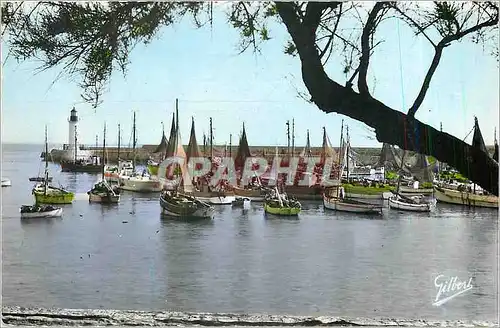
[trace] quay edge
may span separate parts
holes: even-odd
[[[330,316],[300,316],[257,314],[196,313],[180,312],[129,311],[119,310],[50,309],[49,309],[3,306],[2,311],[2,324],[12,326],[26,325],[63,326],[88,325],[105,326],[125,325],[130,326],[165,326],[169,325],[192,326],[265,326],[269,327],[276,326],[286,327],[315,326],[359,326],[382,327],[396,326],[417,327],[498,327],[498,322],[489,321],[443,320],[402,319],[380,318],[353,318]]]

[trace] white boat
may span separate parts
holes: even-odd
[[[422,212],[430,212],[432,208],[432,204],[427,202],[421,202],[419,197],[414,197],[410,198],[406,197],[404,198],[398,195],[389,198],[389,207],[393,209],[397,209],[405,211]]]
[[[11,186],[11,181],[9,179],[3,178],[1,180],[1,187],[7,187]]]
[[[163,189],[160,182],[157,178],[152,178],[150,174],[148,174],[145,168],[142,173],[135,172],[135,160],[131,162],[121,162],[121,172],[119,177],[119,181],[120,189],[128,191],[149,193],[154,192],[159,192]],[[135,135],[136,129],[136,117],[134,111],[133,122],[133,145],[134,159],[136,154],[136,139]]]
[[[21,218],[41,218],[58,217],[62,216],[63,210],[61,207],[59,207],[48,205],[23,205],[20,209]]]
[[[148,173],[145,174],[135,173],[131,175],[121,175],[119,179],[120,189],[129,191],[140,192],[161,192],[162,188],[160,181],[151,177]]]

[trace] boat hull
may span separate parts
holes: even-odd
[[[190,202],[189,206],[181,206],[172,203],[166,200],[160,195],[160,206],[162,210],[162,214],[173,217],[182,218],[210,219],[214,218],[215,212],[213,207],[206,205],[196,205]]]
[[[431,204],[426,203],[422,204],[410,204],[406,203],[394,198],[390,198],[389,201],[389,207],[393,209],[404,210],[402,211],[423,212],[430,212],[431,210]]]
[[[128,191],[149,193],[152,192],[159,192],[162,190],[160,182],[155,180],[145,179],[138,179],[134,177],[120,177],[119,182],[120,180],[120,189]]]
[[[33,177],[29,178],[29,181],[34,182],[44,182],[45,180],[45,178],[43,177]],[[52,182],[53,178],[51,177],[49,177],[47,181],[48,182]]]
[[[360,199],[379,200],[386,200],[393,196],[392,192],[388,191],[387,192],[383,192],[375,194],[370,194],[354,193],[346,192],[346,197],[349,198]]]
[[[344,212],[358,213],[373,214],[380,214],[382,211],[382,207],[377,205],[358,202],[348,202],[343,200],[339,198],[333,198],[323,197],[323,204],[326,209]]]
[[[272,207],[265,203],[264,204],[264,211],[267,213],[275,215],[286,216],[296,216],[301,212],[301,208],[293,207]]]
[[[39,185],[34,188],[32,192],[35,198],[35,202],[38,204],[71,204],[74,199],[74,193],[49,186],[48,185],[46,193],[43,185]]]
[[[61,162],[61,168],[62,172],[68,172],[89,173],[101,173],[103,169],[103,165],[95,165],[91,164],[83,165],[77,164],[73,162],[63,162],[65,161]]]
[[[119,203],[120,199],[120,195],[115,195],[103,193],[104,194],[99,194],[89,193],[89,202],[95,203],[99,203],[112,204]]]
[[[414,194],[431,195],[433,192],[433,188],[416,188],[418,189],[401,186],[399,190],[400,193],[403,194],[413,195]]]
[[[1,182],[1,187],[7,187],[11,186],[11,181],[8,179],[2,179]]]
[[[57,209],[50,211],[43,212],[23,213],[20,214],[21,218],[44,218],[57,217],[61,217],[63,212],[63,209],[61,208],[57,208]]]
[[[499,197],[487,195],[479,195],[467,192],[463,192],[455,190],[445,189],[439,188],[435,188],[434,195],[437,201],[445,203],[461,205],[472,207],[479,207],[494,208],[499,209],[498,198]]]

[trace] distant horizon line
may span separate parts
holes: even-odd
[[[43,146],[43,143],[25,142],[2,142],[1,144],[2,146],[7,145],[28,145],[39,146],[37,145]],[[249,145],[249,147],[271,147],[288,148],[288,145]],[[362,148],[375,149],[382,148],[382,146],[353,146],[352,144],[351,148]],[[136,147],[141,147],[145,146],[154,147],[158,146],[158,144],[152,144],[146,143],[144,144],[137,144]],[[213,147],[225,147],[225,146],[229,147],[229,144],[214,144]],[[87,147],[91,147],[96,148],[95,144],[91,145],[92,144],[79,144]],[[118,144],[107,144],[106,147],[118,147]],[[63,145],[67,143],[49,143],[49,145]],[[300,146],[295,145],[294,148],[305,148],[304,144]],[[319,148],[323,145],[316,146],[310,145],[311,148]],[[494,148],[494,144],[492,145],[486,145],[487,148]],[[231,147],[236,147],[240,146],[236,143],[231,145]],[[127,145],[121,145],[121,147],[126,148],[132,148]],[[330,147],[334,148],[339,147],[333,145]],[[96,147],[102,147],[102,144],[101,144]],[[203,147],[203,145],[198,145],[199,147]],[[182,146],[189,146],[186,144]],[[378,142],[380,144],[384,143]],[[289,146],[292,148],[292,145]]]

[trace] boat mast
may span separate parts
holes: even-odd
[[[165,136],[164,123],[163,121],[161,122],[162,128],[162,141]],[[165,150],[163,156],[163,160],[165,160],[167,158],[168,144],[166,148],[165,146]]]
[[[47,129],[47,125],[45,125],[45,171],[44,188],[44,192],[45,196],[47,194],[48,180],[48,144]]]
[[[118,165],[120,162],[120,153],[121,139],[121,135],[120,124],[118,124],[118,144],[117,159]]]
[[[104,160],[105,156],[106,140],[106,123],[104,123],[103,140],[103,150],[102,148],[103,154],[102,172],[102,180],[105,181],[105,172],[104,168],[105,164]]]
[[[347,134],[346,138],[347,142],[346,147],[346,173],[347,183],[349,183],[349,155],[350,145],[349,130],[347,125],[346,128],[346,134]]]
[[[230,134],[229,143],[229,155],[231,159],[232,157],[232,134]]]
[[[287,146],[287,155],[289,158],[290,154],[290,123],[288,119],[286,123],[287,129],[287,141],[288,139]]]
[[[292,156],[294,156],[295,152],[295,145],[294,140],[295,142],[294,126],[294,117],[292,120]]]
[[[133,117],[133,164],[133,172],[135,172],[136,164],[136,151],[135,153],[136,145],[136,114],[134,110]]]
[[[343,125],[344,121],[342,118],[341,127],[341,132],[339,148],[338,162],[339,168],[338,167],[339,173],[339,186],[335,189],[337,189],[337,198],[339,197],[339,193],[341,185],[341,181],[343,170],[341,162],[342,162],[343,156]],[[326,127],[323,127],[324,133],[324,138],[326,138]]]
[[[210,159],[212,162],[213,158],[213,138],[212,121],[212,117],[210,117],[210,136],[209,134],[210,142]]]

